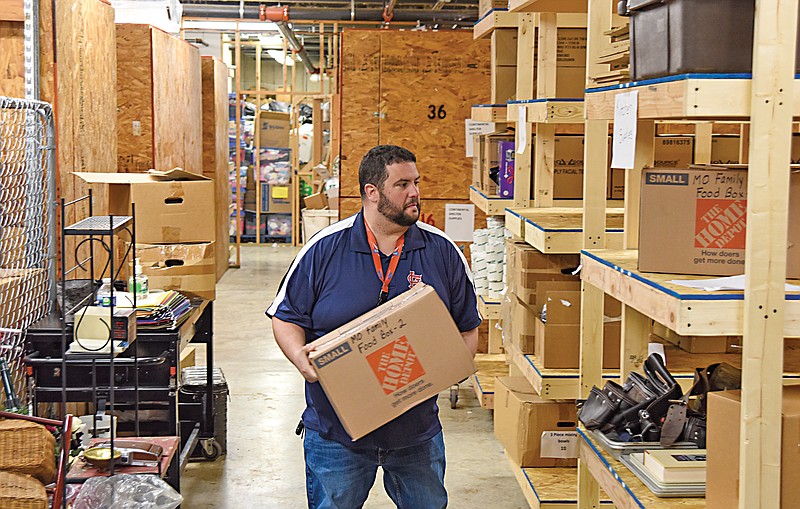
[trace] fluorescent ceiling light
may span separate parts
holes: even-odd
[[[245,22],[225,21],[211,21],[189,20],[185,20],[183,24],[183,29],[211,30],[230,31],[235,31],[237,28],[241,31],[259,32],[276,31],[278,26],[273,22]]]
[[[266,51],[268,55],[279,63],[284,64],[284,55],[282,50],[271,49]],[[292,58],[291,52],[287,52],[285,59],[285,64],[288,66],[293,66],[294,62]]]
[[[277,48],[282,48],[283,44],[283,39],[281,35],[277,34],[273,35],[269,35],[259,34],[258,37],[259,42],[264,46],[272,47]]]

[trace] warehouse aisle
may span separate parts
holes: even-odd
[[[293,434],[304,405],[302,379],[284,357],[274,342],[265,309],[274,296],[279,282],[297,250],[286,246],[243,246],[242,251],[242,268],[229,270],[218,285],[215,306],[215,362],[224,372],[229,385],[227,455],[223,461],[190,463],[182,479],[183,509],[242,508],[292,509],[306,507],[301,440]],[[440,395],[441,416],[445,431],[448,465],[446,481],[450,495],[450,506],[456,509],[486,507],[512,509],[528,507],[500,446],[493,435],[491,413],[480,406],[466,381],[462,386],[457,410],[450,409],[447,392]],[[369,509],[394,508],[384,492],[379,478],[365,507]],[[203,363],[203,357],[198,348],[198,364]]]

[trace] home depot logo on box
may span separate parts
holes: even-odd
[[[744,249],[746,240],[746,223],[747,205],[745,200],[696,200],[695,247],[704,248],[710,247],[715,248]]]
[[[398,339],[393,341],[371,354],[367,355],[367,359],[385,394],[390,394],[404,387],[426,373],[412,347],[404,335]]]

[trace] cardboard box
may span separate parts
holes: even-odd
[[[320,192],[308,196],[303,199],[305,208],[310,209],[323,209],[327,208],[327,197],[324,192]]]
[[[140,259],[143,273],[148,276],[150,289],[174,290],[190,297],[196,297],[208,300],[215,300],[216,277],[215,272],[215,244],[211,243],[151,245],[147,244],[137,244],[136,251],[136,257]]]
[[[509,301],[511,309],[511,320],[513,324],[513,329],[510,336],[512,344],[523,354],[533,354],[535,346],[535,330],[536,316],[533,310],[522,303],[512,293],[506,296]]]
[[[712,136],[711,159],[711,163],[717,165],[740,164],[740,136]]]
[[[213,242],[215,238],[215,192],[213,180],[203,176],[177,169],[168,172],[157,174],[117,173],[93,173],[75,172],[74,175],[91,184],[108,185],[109,197],[108,210],[111,215],[131,215],[131,203],[136,205],[136,242],[154,244],[169,243]]]
[[[259,118],[260,127],[259,132],[260,140],[260,147],[283,148],[289,147],[290,119],[289,113],[273,112],[267,111],[260,113]]]
[[[291,186],[281,185],[270,185],[266,183],[261,183],[261,212],[270,213],[279,213],[292,214],[292,199]]]
[[[495,385],[494,408],[494,428],[496,436],[503,446],[510,459],[516,464],[522,467],[568,467],[577,465],[577,460],[573,458],[542,458],[542,433],[551,431],[567,433],[574,433],[577,423],[575,402],[559,402],[543,399],[537,395],[525,377],[497,377]]]
[[[514,197],[514,172],[515,150],[513,141],[502,141],[498,143],[498,189],[498,193],[501,198],[509,199]]]
[[[535,345],[534,352],[538,359],[541,366],[546,369],[578,369],[580,361],[580,324],[563,324],[553,323],[548,319],[548,323],[544,323],[537,317],[535,325]],[[621,321],[604,322],[603,332],[604,336],[603,347],[603,369],[620,369],[620,345]]]
[[[694,138],[691,136],[657,136],[654,141],[654,168],[684,168],[693,164],[694,150]],[[625,175],[625,169],[611,169],[610,178],[610,199],[624,199]],[[609,149],[609,157],[612,153]]]
[[[575,369],[579,368],[580,348],[581,294],[579,285],[573,285],[571,290],[567,284],[556,282],[552,283],[539,283],[537,290],[535,333],[535,346],[534,351],[543,367],[550,369]],[[607,369],[619,369],[620,355],[620,341],[621,323],[618,319],[621,315],[621,303],[607,295],[604,304],[604,315],[609,319],[617,320],[604,322],[603,367]],[[542,311],[546,304],[546,323],[541,320]]]
[[[581,199],[583,195],[584,145],[583,136],[558,136],[555,140],[555,149],[553,195],[554,199]]]
[[[653,169],[643,171],[640,215],[639,270],[646,272],[726,276],[744,274],[747,201],[747,171],[745,167],[697,166],[687,169]],[[791,171],[787,268],[787,278],[800,278],[800,176],[800,172]],[[664,225],[670,225],[666,231]]]
[[[741,418],[741,391],[709,392],[707,419],[707,465],[706,508],[711,509],[728,509],[738,507],[740,426]],[[789,509],[797,506],[797,500],[800,495],[800,470],[793,467],[800,464],[800,386],[785,386],[783,390],[782,409],[781,484],[781,508]]]
[[[28,325],[26,321],[32,314],[43,316],[46,309],[49,297],[47,286],[45,282],[48,275],[46,269],[18,269],[0,269],[0,318],[2,318],[3,327],[10,328],[23,328]]]
[[[685,336],[679,335],[670,329],[654,321],[651,336],[653,340],[665,342],[675,345],[685,351],[692,353],[733,353],[742,351],[734,349],[734,345],[742,345],[742,336]]]
[[[310,355],[322,385],[344,427],[354,440],[363,436],[475,372],[475,365],[459,331],[446,308],[432,287],[419,283],[412,289],[333,331],[314,342],[316,349]]]
[[[481,156],[480,169],[480,177],[481,191],[488,196],[493,197],[497,196],[498,190],[497,182],[499,170],[499,144],[501,141],[514,142],[514,134],[503,131],[481,135],[480,136],[482,147],[480,151]]]

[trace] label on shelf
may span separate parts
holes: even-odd
[[[545,431],[541,437],[541,452],[540,456],[543,458],[578,458],[578,437],[577,432]]]

